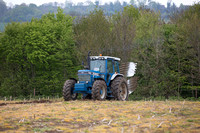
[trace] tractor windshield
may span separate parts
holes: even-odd
[[[90,63],[90,69],[96,71],[100,71],[101,73],[105,73],[105,60],[91,60]]]

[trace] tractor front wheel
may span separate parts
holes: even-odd
[[[111,84],[111,88],[112,94],[114,97],[114,99],[123,101],[128,100],[128,93],[129,93],[127,84],[126,80],[122,77],[116,77],[112,82]]]
[[[65,101],[74,100],[78,99],[77,98],[78,93],[77,95],[77,93],[73,93],[75,82],[76,84],[76,81],[72,79],[69,79],[71,80],[67,80],[64,84],[63,89],[63,96]]]
[[[95,100],[105,100],[107,95],[107,87],[106,83],[102,80],[96,80],[93,85],[92,90],[92,99]]]

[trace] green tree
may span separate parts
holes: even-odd
[[[195,90],[195,97],[199,97],[197,93],[200,88],[200,38],[200,3],[199,3],[192,6],[187,10],[181,13],[177,14],[176,19],[173,19],[173,21],[176,25],[177,27],[177,31],[175,32],[176,36],[176,43],[179,47],[177,52],[179,61],[178,60],[178,65],[179,71],[182,75],[186,77],[186,82],[181,86],[179,87],[184,91],[186,87],[186,91],[188,92],[188,90],[192,90],[193,95],[193,91]]]
[[[41,18],[42,14],[40,10],[38,9],[36,5],[32,4],[29,5],[29,6],[23,3],[24,4],[18,5],[16,5],[15,8],[8,10],[4,16],[1,21],[7,22],[18,21],[18,22],[23,21],[21,22],[28,21],[32,21],[30,20],[34,17],[37,18]]]
[[[120,57],[125,63],[127,61],[131,58],[129,58],[134,47],[134,45],[133,41],[135,37],[135,31],[136,27],[135,25],[140,15],[139,12],[139,10],[135,8],[131,5],[132,6],[126,6],[123,11],[118,12],[112,16],[112,37],[111,42],[112,40],[112,45],[109,47],[111,55]]]
[[[30,22],[24,23],[12,23],[7,25],[4,33],[1,38],[1,46],[0,48],[2,52],[1,55],[1,60],[5,69],[1,71],[2,77],[0,91],[2,96],[7,95],[11,95],[15,96],[24,95],[24,96],[32,94],[35,87],[38,95],[52,95],[61,94],[62,86],[66,79],[73,76],[77,68],[75,47],[73,39],[73,35],[72,24],[73,20],[71,16],[66,16],[59,7],[57,14],[49,13],[50,14],[43,15],[41,19],[34,19]]]
[[[170,93],[168,94],[172,95],[175,94],[175,96],[180,96],[180,89],[182,85],[186,82],[186,78],[185,75],[183,75],[181,71],[184,70],[184,66],[183,62],[182,62],[187,55],[185,54],[187,50],[188,50],[181,37],[182,36],[179,36],[175,33],[179,30],[178,29],[175,24],[166,24],[163,26],[164,34],[164,40],[165,38],[164,45],[164,62],[167,68],[166,71],[166,75],[168,80],[164,82],[168,82],[168,90],[171,90],[172,94]],[[187,60],[186,62],[188,63]],[[178,40],[180,41],[177,41]]]
[[[139,85],[137,91],[138,95],[154,97],[152,96],[168,96],[168,91],[166,91],[167,86],[165,72],[166,66],[165,68],[163,57],[164,57],[163,50],[163,36],[162,25],[161,27],[162,22],[160,18],[160,14],[147,10],[140,10],[140,16],[138,20],[136,22],[136,35],[134,41],[135,45],[135,49],[133,49],[132,54],[132,60],[134,60],[138,63],[137,68],[137,75],[139,78],[139,82],[138,80]]]
[[[84,17],[77,21],[77,22],[74,27],[76,43],[80,56],[84,57],[86,56],[88,51],[93,51],[91,52],[95,55],[101,54],[99,53],[106,54],[107,54],[107,46],[111,45],[110,44],[110,24],[108,20],[104,14],[102,10],[96,9],[94,11],[90,13],[87,17]]]

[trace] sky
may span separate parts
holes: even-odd
[[[8,6],[11,5],[12,2],[12,5],[18,4],[19,5],[23,3],[24,3],[28,4],[33,3],[39,6],[39,5],[43,5],[41,4],[52,2],[65,3],[66,0],[2,0],[7,3]],[[160,3],[161,3],[161,4],[166,6],[167,2],[170,1],[174,2],[177,5],[175,6],[179,6],[182,2],[185,5],[191,5],[195,3],[193,2],[200,2],[200,0],[152,0]],[[100,4],[102,4],[117,1],[115,0],[99,0],[100,2]],[[73,3],[84,2],[89,1],[87,0],[69,0],[67,1],[72,1]],[[119,0],[120,2],[125,1],[129,3],[131,1],[129,0]],[[93,2],[97,0],[89,0]]]

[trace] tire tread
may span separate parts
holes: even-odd
[[[75,83],[77,82],[75,80],[72,80],[72,79],[68,80],[64,83],[64,86],[63,86],[63,96],[65,101],[69,101],[69,100],[72,100],[72,97],[71,97],[71,88],[73,88]],[[74,100],[74,99],[73,100]]]
[[[111,85],[111,89],[112,93],[111,93],[114,97],[115,100],[122,100],[120,96],[119,88],[122,82],[125,82],[126,83],[126,87],[127,85],[126,80],[122,77],[117,77],[112,81]],[[127,88],[127,96],[125,100],[129,99],[128,98],[128,86]]]
[[[92,90],[92,99],[95,100],[105,100],[107,93],[107,87],[106,83],[102,80],[96,80],[93,85]],[[105,97],[102,99],[101,99],[99,91],[100,91],[100,89],[103,85],[106,89],[105,90]]]

